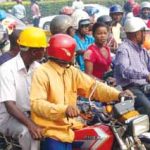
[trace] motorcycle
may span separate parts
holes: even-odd
[[[128,150],[145,150],[150,148],[146,143],[150,143],[150,133],[148,133],[149,129],[149,117],[146,115],[142,115],[137,112],[134,108],[134,100],[126,100],[122,99],[120,102],[109,105],[98,107],[96,104],[89,100],[90,101],[86,103],[84,102],[79,102],[78,105],[80,109],[82,115],[81,115],[80,119],[86,121],[87,126],[84,128],[80,130],[76,130],[75,133],[75,138],[73,144],[73,150]],[[147,136],[143,135],[145,134],[149,136]]]
[[[139,114],[134,108],[134,100],[130,99],[126,100],[125,101],[123,97],[120,102],[112,103],[106,105],[102,105],[98,102],[91,101],[91,98],[94,91],[94,87],[93,90],[87,102],[83,101],[79,101],[78,104],[77,104],[80,110],[81,114],[78,119],[79,119],[85,123],[86,125],[87,126],[80,130],[75,130],[75,137],[72,145],[73,149],[74,150],[145,150],[149,150],[150,148],[150,140],[149,125],[150,127],[149,121],[149,117],[146,115]],[[7,150],[21,150],[20,146],[19,145],[15,140],[10,137],[7,137],[3,135],[0,135],[0,141],[2,138],[3,142],[0,142],[0,149]],[[2,149],[1,146],[2,144],[4,144]]]
[[[79,119],[85,123],[85,121],[87,126],[80,130],[76,130],[75,133],[75,138],[73,144],[73,150],[145,150],[150,148],[149,145],[150,141],[149,132],[148,134],[149,128],[149,117],[146,115],[142,115],[137,112],[134,108],[134,101],[132,100],[122,100],[122,101],[114,104],[103,106],[99,106],[93,102],[80,102],[79,101],[78,106],[81,112],[80,118]],[[4,135],[0,135],[0,139],[3,139],[4,145],[2,149],[5,150],[21,150],[21,149],[18,143],[13,139],[9,137],[5,137]],[[1,150],[2,143],[0,144],[0,148]]]

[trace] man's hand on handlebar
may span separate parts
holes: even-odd
[[[66,116],[71,118],[79,116],[80,112],[78,108],[75,106],[69,105],[66,110]]]
[[[122,97],[126,97],[125,98],[127,97],[133,99],[135,98],[135,96],[130,90],[127,90],[123,91],[120,93],[118,98],[119,98],[120,101]]]

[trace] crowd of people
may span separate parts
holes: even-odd
[[[109,10],[109,15],[100,16],[96,21],[95,16],[96,10],[92,10],[92,13],[84,10],[84,3],[80,0],[75,0],[72,7],[63,7],[60,11],[60,15],[56,16],[51,22],[50,27],[51,36],[47,38],[45,32],[37,26],[41,15],[37,4],[33,0],[32,5],[34,27],[28,27],[21,31],[14,29],[12,34],[8,35],[7,29],[2,23],[6,16],[5,11],[0,10],[0,133],[18,140],[22,150],[71,150],[74,137],[74,130],[83,128],[85,125],[77,119],[80,113],[77,104],[77,100],[86,100],[89,96],[94,88],[96,88],[91,98],[103,103],[114,101],[119,101],[124,96],[135,98],[135,108],[141,113],[150,115],[150,54],[147,46],[150,42],[146,43],[146,37],[150,32],[150,1],[143,2],[139,5],[132,0],[128,0],[123,7],[117,4],[112,5]],[[13,12],[18,14],[20,9],[24,9],[20,0],[17,0],[17,6],[14,5]],[[25,9],[22,14],[18,15],[18,19],[24,19],[26,14]],[[117,90],[116,86],[120,86],[122,89],[121,91]],[[106,80],[109,85],[105,84]],[[42,142],[40,149],[40,141]]]
[[[27,14],[26,8],[25,7],[22,2],[22,0],[15,0],[16,2],[16,3],[13,7],[11,11],[12,15],[13,15],[17,18],[25,23],[28,23]],[[33,26],[38,27],[40,18],[41,17],[41,13],[39,5],[36,1],[37,0],[30,0],[31,4],[30,5],[30,10],[32,17],[32,22]]]

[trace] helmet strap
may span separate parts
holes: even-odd
[[[53,57],[48,57],[48,60],[51,60],[59,64],[67,65],[66,69],[67,68],[68,68],[73,64],[71,62],[67,62]]]
[[[29,48],[27,47],[20,46],[20,51],[24,51],[25,52],[29,50]]]

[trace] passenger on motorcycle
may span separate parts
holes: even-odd
[[[75,34],[74,37],[74,38],[76,42],[77,47],[76,48],[76,60],[82,71],[85,71],[85,64],[84,60],[83,55],[85,51],[88,47],[90,45],[93,43],[94,43],[94,39],[91,35],[87,35],[89,34],[89,29],[90,23],[91,23],[89,19],[83,19],[79,21],[79,25],[78,29]]]
[[[102,23],[98,22],[100,23],[95,23],[93,27],[93,36],[95,39],[95,43],[89,46],[87,50],[84,54],[85,66],[85,72],[90,75],[92,75],[96,77],[101,80],[107,81],[110,85],[115,86],[116,84],[115,80],[111,75],[110,77],[110,72],[112,72],[111,66],[112,60],[111,51],[110,53],[110,48],[107,41],[108,38],[109,28],[106,24]],[[106,73],[108,77],[107,77],[105,79]],[[108,72],[109,72],[109,76],[108,76]]]
[[[30,118],[30,109],[29,94],[32,71],[39,66],[39,63],[35,61],[38,60],[43,56],[45,47],[47,47],[47,43],[46,36],[43,30],[38,28],[32,27],[28,27],[22,31],[17,41],[20,47],[20,52],[17,56],[3,64],[0,68],[0,124],[0,132],[4,134],[5,136],[9,136],[15,139],[18,139],[21,146],[22,150],[38,150],[39,142],[34,140],[42,137],[41,131],[42,132],[42,128],[35,124]]]
[[[150,115],[150,101],[148,96],[150,93],[150,91],[144,91],[149,89],[145,87],[147,86],[145,85],[149,85],[150,79],[150,59],[149,55],[146,50],[142,48],[142,45],[145,39],[145,35],[146,25],[142,19],[137,17],[135,17],[131,19],[126,20],[124,28],[127,35],[127,39],[120,45],[117,51],[115,62],[115,75],[117,82],[117,84],[121,85],[124,89],[128,89],[132,91],[136,97],[135,100],[135,108],[140,110],[142,112]]]
[[[110,49],[107,45],[108,31],[108,26],[106,24],[102,23],[95,23],[93,27],[93,35],[95,39],[95,43],[89,46],[87,50],[84,54],[85,66],[85,72],[90,75],[92,75],[98,78],[98,79],[102,79],[105,72],[109,71],[110,69],[111,60]]]
[[[105,23],[108,27],[108,32],[109,30],[107,41],[107,46],[110,48],[112,53],[116,53],[117,47],[118,45],[112,33],[112,18],[108,15],[102,15],[104,16],[100,16],[97,20],[98,23],[101,22]]]
[[[40,126],[44,127],[43,135],[45,138],[42,142],[42,150],[71,150],[72,146],[71,144],[74,138],[74,134],[73,130],[82,128],[83,124],[78,120],[76,118],[80,113],[76,105],[77,101],[77,97],[78,95],[88,98],[92,90],[95,86],[95,91],[93,94],[92,98],[106,102],[117,100],[123,95],[132,95],[131,93],[125,92],[120,92],[114,88],[110,87],[103,83],[97,81],[73,66],[71,65],[74,58],[75,48],[76,48],[76,44],[73,38],[67,35],[63,34],[57,34],[52,36],[49,42],[49,45],[47,49],[48,54],[50,57],[48,62],[44,64],[39,68],[35,71],[33,76],[30,94],[31,104],[32,118],[35,123]]]

